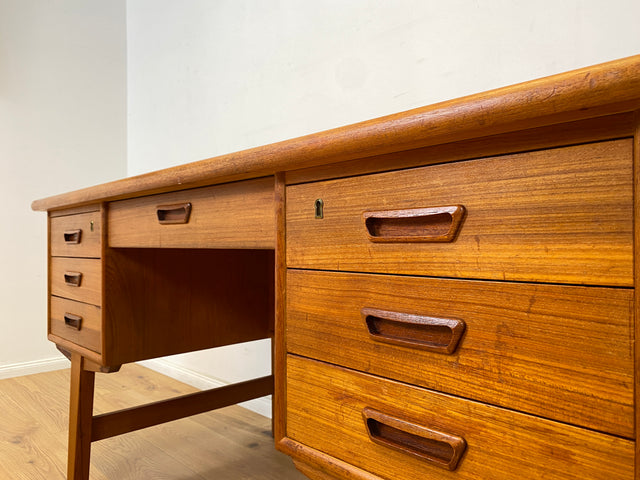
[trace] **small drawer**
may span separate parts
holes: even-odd
[[[100,259],[72,258],[52,257],[50,277],[51,285],[51,294],[57,296],[92,304],[100,307],[102,303],[102,272]]]
[[[56,336],[72,342],[80,346],[98,353],[101,353],[101,308],[97,306],[52,296],[50,298],[50,320],[49,333]]]
[[[632,140],[612,141],[458,162],[350,178],[289,186],[286,193],[287,266],[299,268],[539,282],[621,286],[633,286],[633,201]]]
[[[50,251],[52,256],[101,258],[101,211],[91,212],[71,215],[50,217]]]
[[[508,283],[290,270],[287,275],[287,306],[286,329],[287,347],[290,352],[386,377],[533,414],[630,438],[634,438],[634,419],[633,290],[624,289]]]
[[[287,360],[286,421],[287,437],[295,441],[385,478],[400,480],[428,479],[515,480],[542,478],[550,480],[630,480],[634,478],[634,442],[616,437],[471,401],[290,355]]]
[[[108,212],[109,224],[108,239],[110,247],[214,248],[245,248],[266,249],[275,247],[275,211],[274,178],[259,179],[118,201],[110,203]]]

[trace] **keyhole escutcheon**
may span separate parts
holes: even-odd
[[[316,219],[323,219],[324,215],[324,210],[323,212],[324,207],[324,203],[322,199],[316,199],[314,204],[315,218]]]

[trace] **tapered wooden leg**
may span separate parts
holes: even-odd
[[[72,353],[71,358],[71,376],[68,457],[68,480],[89,480],[89,474],[92,427],[95,372],[85,369],[85,360],[80,354]]]

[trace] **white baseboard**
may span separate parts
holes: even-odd
[[[71,363],[65,358],[61,356],[52,358],[27,362],[0,366],[0,379],[4,379],[27,375],[40,373],[57,370],[69,368]]]
[[[216,378],[209,377],[175,364],[166,359],[161,358],[137,362],[139,364],[201,390],[206,390],[221,387],[229,384],[229,383]],[[241,406],[269,418],[272,416],[272,404],[271,395],[241,403]]]

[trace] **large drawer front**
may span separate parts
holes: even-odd
[[[50,333],[56,336],[98,353],[101,353],[101,309],[97,306],[52,296],[50,299]]]
[[[102,271],[100,259],[68,258],[52,257],[50,266],[51,270],[50,274],[51,278],[51,294],[99,306],[102,304]]]
[[[507,283],[289,270],[287,278],[287,349],[291,352],[410,383],[630,438],[634,436],[633,290],[623,289]]]
[[[287,266],[297,268],[392,273],[469,278],[621,286],[633,286],[632,216],[632,140],[612,141],[424,167],[415,169],[291,186],[287,188]]]
[[[108,241],[110,247],[201,248],[275,248],[275,221],[274,178],[253,180],[113,202],[109,204],[108,215],[109,222]]]
[[[632,480],[634,473],[634,444],[630,441],[458,398],[289,355],[287,394],[287,432],[289,438],[385,478],[400,480],[428,479],[511,480],[542,478],[549,480]],[[462,451],[462,455],[454,471],[448,470],[453,453]],[[430,431],[434,441],[423,440]]]
[[[92,258],[97,258],[101,257],[101,226],[101,211],[84,213],[55,217],[50,218],[50,252],[51,256],[85,257]]]

